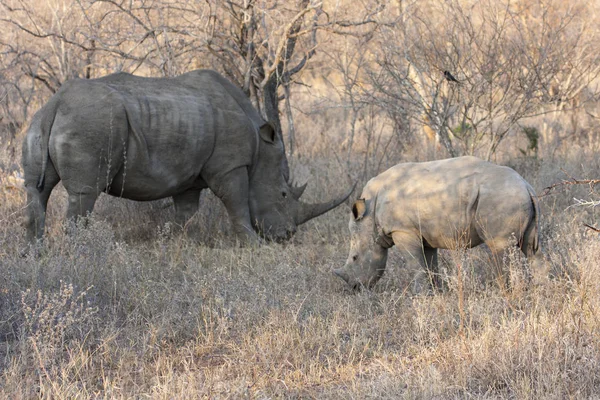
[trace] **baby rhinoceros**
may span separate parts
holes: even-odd
[[[394,245],[404,253],[407,262],[416,262],[430,274],[429,284],[440,290],[442,283],[437,270],[437,249],[455,249],[459,247],[473,247],[485,243],[500,263],[504,252],[514,245],[515,237],[520,250],[531,259],[538,251],[538,224],[539,210],[534,190],[517,172],[510,168],[496,165],[470,156],[428,162],[398,164],[370,180],[364,188],[360,198],[353,204],[349,227],[351,235],[350,253],[345,266],[333,272],[354,288],[372,287],[385,271],[388,249]],[[422,288],[417,280],[415,289],[418,293]]]

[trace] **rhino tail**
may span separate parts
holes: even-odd
[[[50,100],[45,107],[40,123],[40,133],[41,156],[42,158],[40,174],[36,188],[40,192],[44,190],[45,175],[49,157],[49,142],[51,130],[54,123],[59,104],[59,98],[55,95]]]
[[[530,186],[528,190],[532,208],[532,215],[523,235],[521,247],[528,257],[536,254],[539,249],[539,217],[540,213],[539,209],[539,205],[536,194]]]

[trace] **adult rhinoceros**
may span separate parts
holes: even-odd
[[[198,70],[172,78],[147,78],[120,73],[92,80],[75,79],[66,82],[44,107],[35,114],[23,144],[23,165],[27,195],[26,233],[30,242],[43,236],[47,202],[53,188],[61,179],[68,194],[67,218],[84,216],[91,211],[100,192],[133,200],[154,200],[172,196],[178,222],[183,223],[198,210],[200,190],[210,188],[224,203],[236,234],[242,241],[257,241],[257,231],[266,238],[279,241],[287,239],[295,232],[297,226],[337,206],[347,198],[351,191],[333,200],[320,204],[306,204],[299,201],[304,188],[290,185],[283,173],[287,165],[281,140],[270,125],[263,120],[242,91],[216,72],[208,70]]]
[[[471,156],[429,162],[398,164],[370,180],[364,188],[360,198],[353,205],[349,225],[351,236],[350,252],[345,266],[333,272],[354,287],[373,286],[385,271],[388,249],[394,245],[405,253],[408,262],[415,262],[433,274],[432,284],[437,288],[441,288],[441,281],[437,273],[437,248],[450,249],[465,246],[470,248],[486,242],[493,254],[500,255],[511,246],[513,234],[519,247],[529,258],[538,251],[538,222],[539,210],[533,189],[520,175],[510,168],[499,166]],[[417,292],[422,288],[422,282],[417,281]]]

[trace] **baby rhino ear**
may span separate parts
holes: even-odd
[[[357,221],[364,217],[366,210],[366,206],[365,199],[357,199],[359,200],[355,201],[352,207],[352,211],[355,221]]]

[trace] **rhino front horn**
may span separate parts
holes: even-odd
[[[299,225],[304,223],[311,219],[323,214],[331,210],[336,207],[347,199],[354,190],[356,185],[356,182],[349,191],[343,195],[337,198],[327,202],[322,203],[310,204],[299,202],[299,206],[296,218],[296,224]]]
[[[332,270],[333,274],[342,279],[347,283],[349,282],[349,278],[348,274],[344,272],[341,268],[337,269],[334,269]]]

